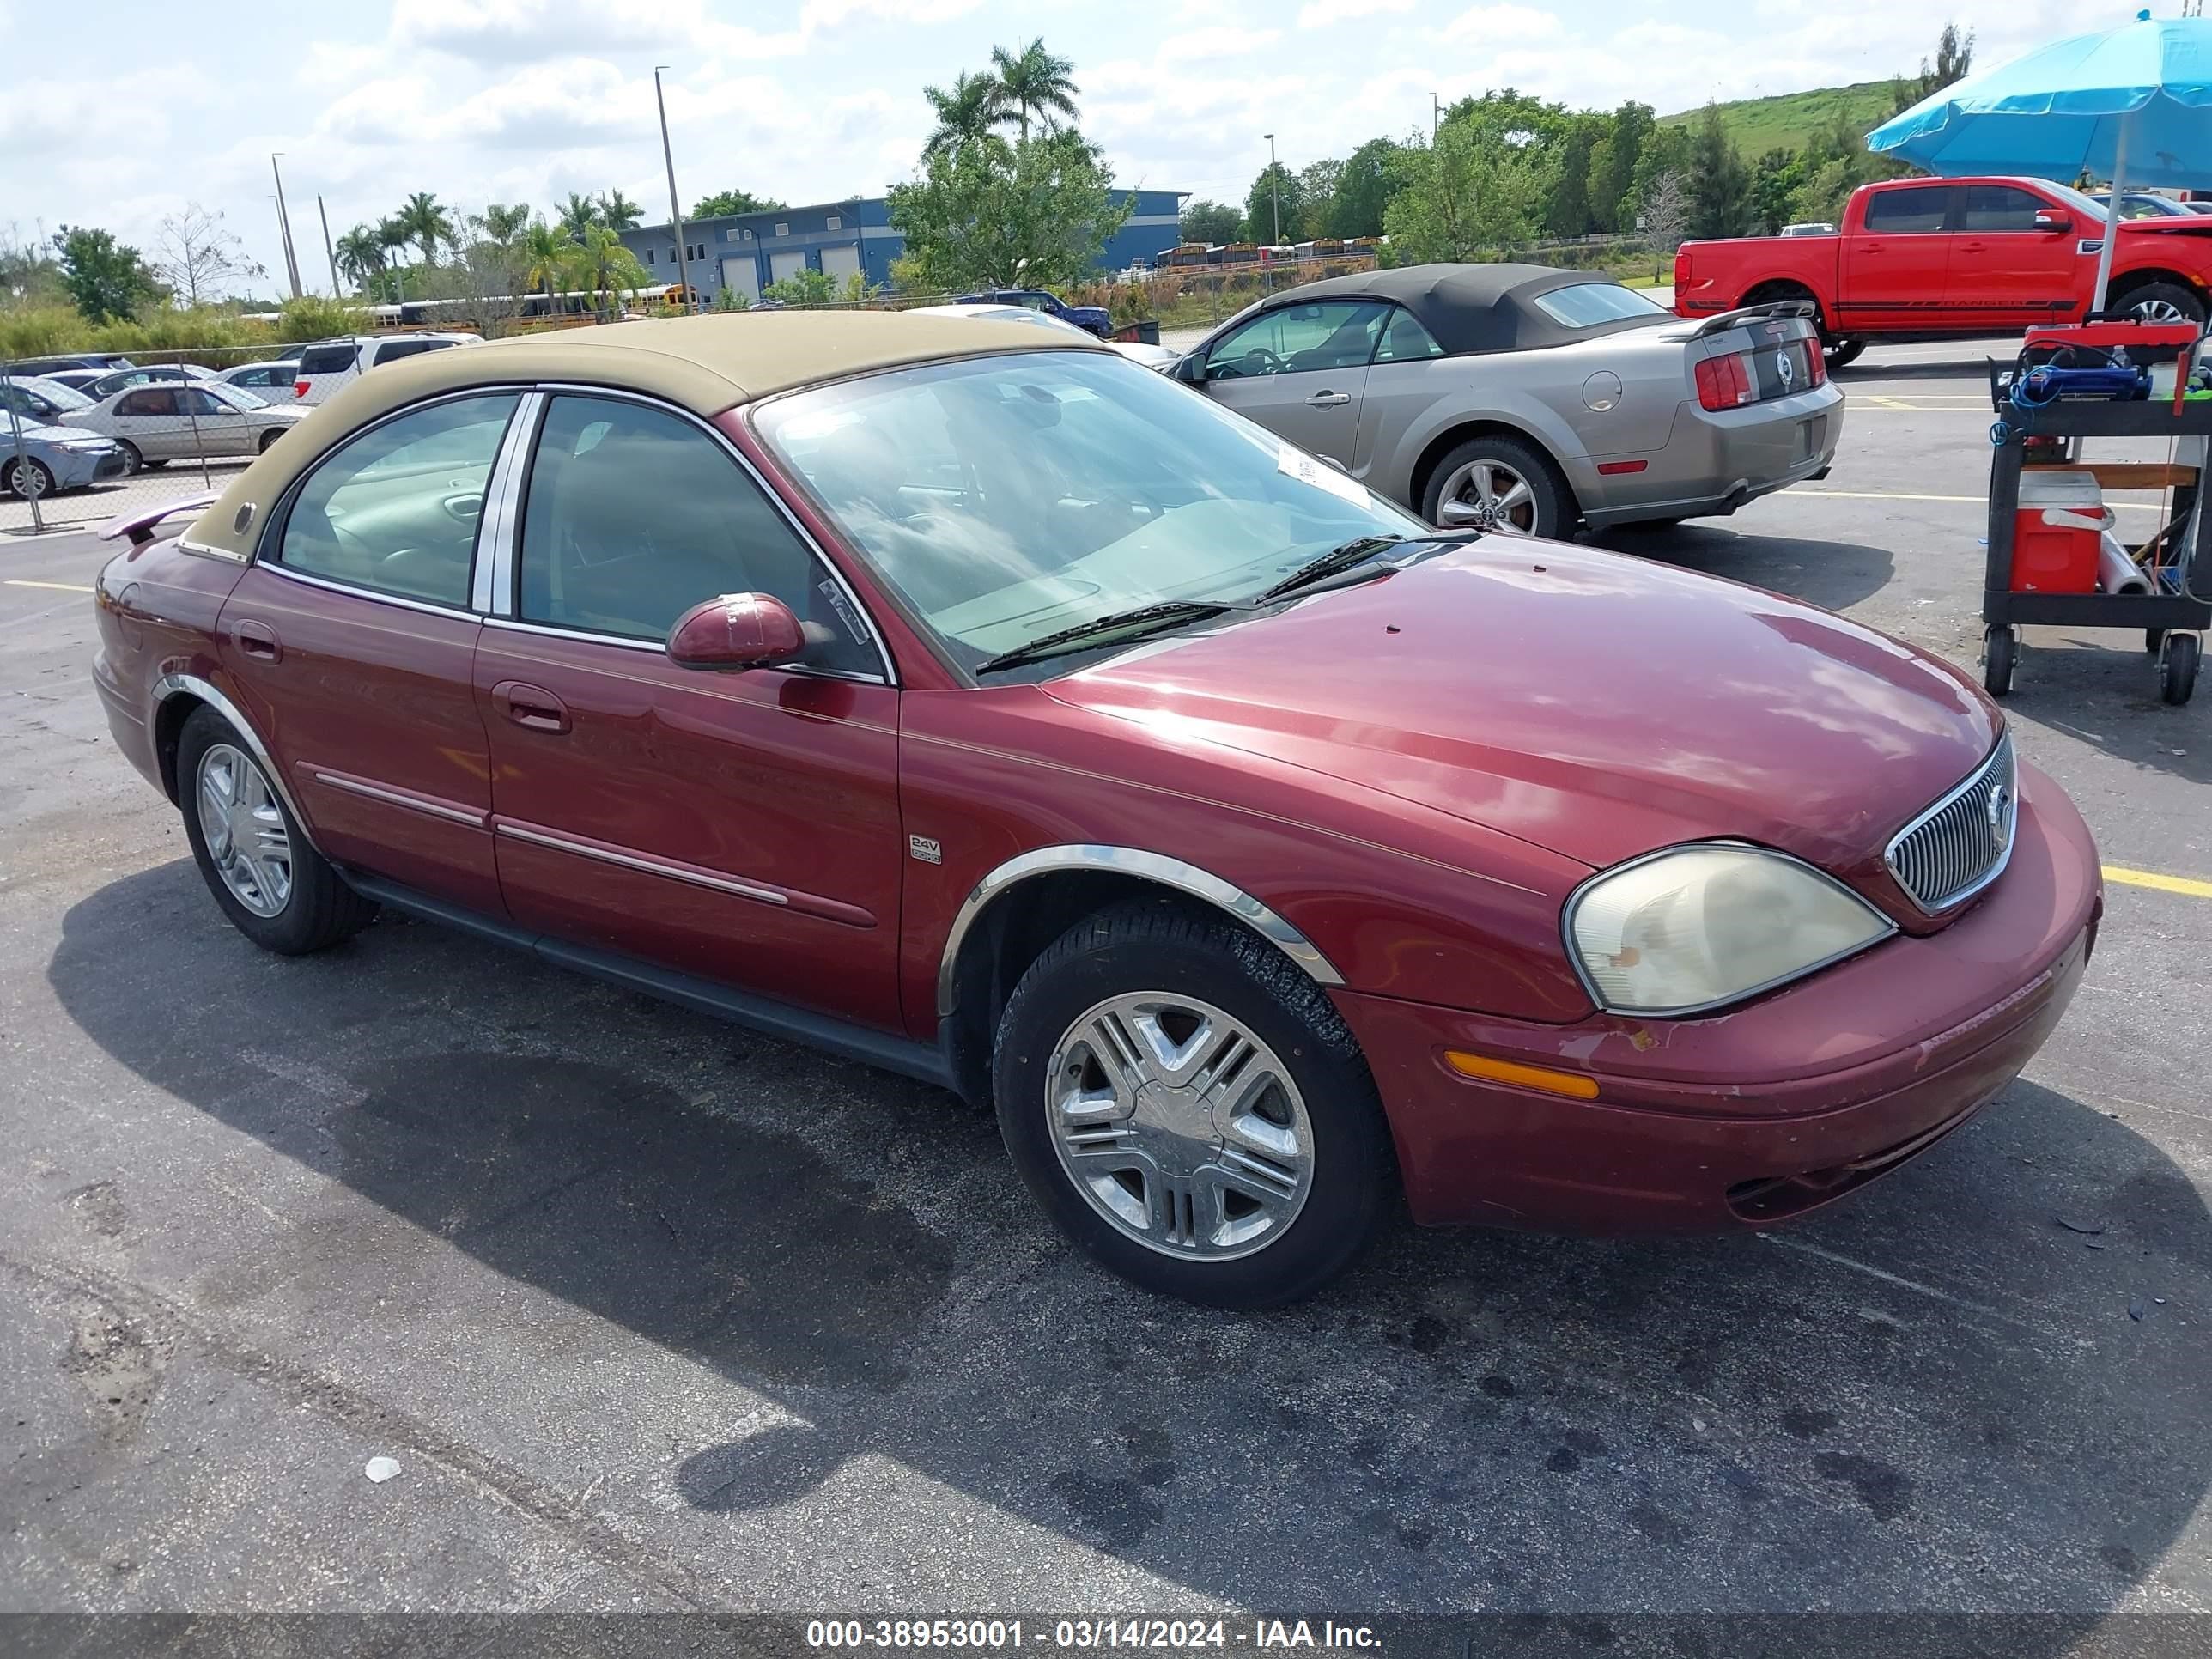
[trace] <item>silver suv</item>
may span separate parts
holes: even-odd
[[[419,332],[397,335],[346,337],[307,345],[301,349],[293,389],[297,403],[305,405],[319,404],[367,369],[422,352],[482,343],[481,337],[471,332]],[[274,387],[267,395],[276,396]]]

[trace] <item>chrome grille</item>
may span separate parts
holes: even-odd
[[[1923,912],[1935,914],[1956,905],[1989,884],[2002,871],[2012,850],[2017,815],[2017,781],[2013,748],[2008,732],[2002,735],[1991,754],[1965,782],[1946,795],[1899,833],[1885,851],[1886,864],[1908,896]]]

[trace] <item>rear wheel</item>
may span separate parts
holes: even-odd
[[[257,453],[264,453],[275,444],[283,434],[281,430],[273,428],[261,433],[257,444]]]
[[[357,932],[375,916],[377,907],[346,885],[332,866],[310,847],[242,736],[215,710],[203,706],[189,717],[179,737],[176,769],[181,810],[193,855],[211,892],[234,926],[256,944],[279,955],[304,954],[325,948]]]
[[[1171,902],[1134,902],[1085,919],[1049,947],[1021,977],[999,1022],[994,1059],[994,1096],[1002,1133],[1017,1170],[1057,1226],[1101,1263],[1148,1291],[1232,1309],[1276,1305],[1304,1297],[1344,1268],[1372,1236],[1389,1200],[1392,1155],[1376,1089],[1349,1030],[1314,982],[1275,948],[1233,925],[1189,914]]]
[[[1991,625],[1984,632],[1984,678],[1985,688],[1992,697],[2004,697],[2012,688],[2016,657],[2016,636],[2014,629],[2007,625]]]
[[[126,441],[117,440],[123,458],[125,476],[131,476],[145,469],[146,464],[144,458],[136,446]]]
[[[1508,529],[1554,539],[1570,530],[1573,517],[1566,489],[1556,476],[1548,457],[1526,441],[1501,435],[1485,435],[1455,447],[1437,465],[1423,495],[1422,514],[1427,523],[1446,528]]]
[[[18,499],[41,497],[52,492],[54,487],[53,475],[41,461],[28,457],[19,459],[9,458],[3,471],[0,471],[0,483],[4,483],[7,493]]]
[[[2194,632],[2176,631],[2169,633],[2161,648],[2160,659],[2161,698],[2166,703],[2179,706],[2188,702],[2193,694],[2201,654],[2201,637]]]
[[[2118,308],[2138,321],[2155,323],[2187,323],[2201,326],[2206,319],[2205,301],[2192,290],[2176,284],[2155,282],[2131,289],[2118,301]]]
[[[1844,367],[1856,361],[1866,350],[1868,343],[1865,340],[1854,338],[1823,339],[1825,364],[1831,370]]]

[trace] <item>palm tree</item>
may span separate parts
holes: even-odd
[[[341,271],[358,289],[365,288],[374,278],[383,274],[387,266],[386,248],[375,229],[362,224],[337,239],[332,250]]]
[[[438,202],[434,193],[413,192],[394,217],[396,222],[405,228],[410,240],[421,247],[425,266],[434,264],[440,245],[457,245],[457,233],[450,214]]]
[[[981,140],[1000,117],[1003,88],[989,73],[971,76],[964,71],[958,74],[950,91],[935,87],[924,88],[924,95],[934,111],[938,124],[924,147],[924,157],[949,156]]]
[[[557,210],[557,221],[561,228],[573,241],[581,244],[586,232],[599,222],[600,204],[592,198],[583,193],[571,192],[567,200]]]
[[[532,211],[526,203],[507,205],[494,203],[488,205],[483,216],[483,230],[489,240],[503,246],[510,246],[528,226],[532,217]]]
[[[395,258],[410,246],[414,234],[398,214],[382,218],[375,227],[373,234],[380,247],[386,256],[386,262],[387,267],[397,261]]]
[[[1079,89],[1072,79],[1073,62],[1048,53],[1039,36],[1017,56],[1002,47],[993,48],[992,65],[1000,94],[1000,119],[1012,118],[1018,120],[1019,138],[1027,140],[1033,115],[1048,131],[1053,130],[1055,115],[1073,120],[1078,112],[1074,97]]]
[[[524,232],[517,248],[524,264],[524,284],[545,294],[550,314],[558,314],[557,294],[565,289],[575,270],[581,249],[561,230],[539,220],[531,224]]]
[[[601,315],[605,313],[607,296],[623,290],[645,287],[647,279],[644,270],[630,251],[622,243],[617,233],[604,226],[596,225],[587,228],[574,255],[577,270],[592,291]]]
[[[599,223],[619,233],[635,228],[642,218],[642,210],[639,204],[625,196],[617,187],[605,192],[599,202]]]

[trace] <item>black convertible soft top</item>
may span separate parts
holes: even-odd
[[[1530,303],[1538,295],[1559,289],[1589,283],[1613,284],[1613,279],[1601,273],[1511,263],[1439,264],[1360,272],[1324,280],[1287,291],[1265,307],[1350,297],[1375,298],[1404,305],[1450,356],[1560,345],[1616,331],[1648,326],[1663,319],[1663,313],[1621,319],[1581,327],[1565,325]]]

